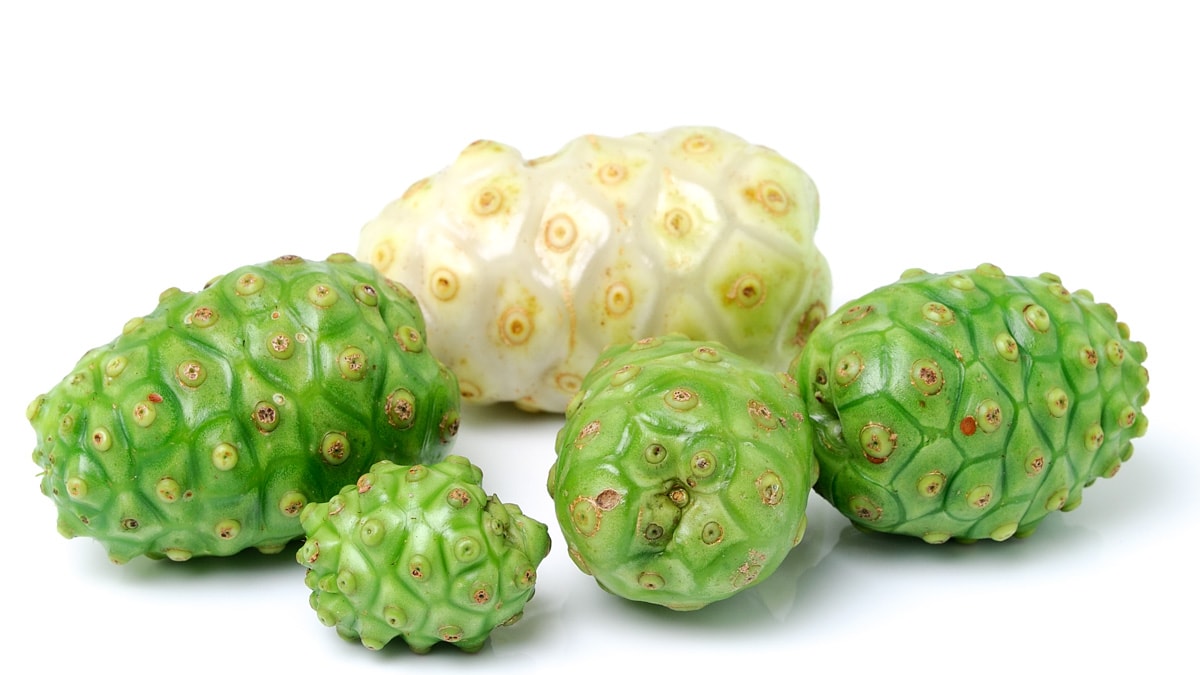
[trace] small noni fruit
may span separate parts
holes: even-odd
[[[815,475],[813,424],[805,419],[796,385],[785,372],[773,373],[714,342],[665,335],[607,349],[571,403],[556,442],[557,458],[546,481],[571,558],[582,571],[593,576],[601,587],[617,596],[690,611],[726,598],[767,578],[800,540],[806,528],[806,506]]]
[[[59,532],[68,537],[83,535],[99,539],[115,563],[141,555],[182,560],[195,556],[229,555],[251,547],[274,553],[302,534],[298,516],[305,503],[329,498],[381,458],[407,462],[433,461],[448,452],[458,427],[459,397],[455,378],[426,348],[423,320],[413,295],[347,254],[336,254],[323,263],[287,256],[259,265],[246,266],[214,279],[196,294],[169,288],[151,314],[128,322],[116,340],[88,352],[61,382],[31,403],[26,414],[38,434],[33,459],[43,470],[40,489],[57,503]]]
[[[311,591],[310,604],[324,625],[335,627],[339,635],[377,650],[398,636],[416,653],[427,652],[437,642],[449,642],[468,652],[480,649],[494,628],[516,623],[534,592],[537,567],[550,551],[548,527],[482,490],[482,471],[460,455],[450,455],[440,463],[405,466],[383,461],[326,503],[309,503],[300,516],[307,538],[296,557],[307,569],[305,581]]]
[[[815,448],[821,474],[815,490],[862,529],[909,535],[934,543],[1029,536],[1050,511],[1074,509],[1081,501],[1083,488],[1099,477],[1111,477],[1132,454],[1131,439],[1145,434],[1148,422],[1141,409],[1148,399],[1145,345],[1129,340],[1129,332],[1110,305],[1096,303],[1089,291],[1068,292],[1055,274],[1029,278],[1009,276],[994,265],[939,275],[911,269],[898,281],[843,305],[816,330],[790,372],[799,382],[819,440]]]
[[[459,377],[464,400],[478,403],[513,401],[523,409],[561,412],[604,347],[673,332],[719,342],[770,369],[783,371],[826,311],[830,298],[830,270],[813,241],[818,219],[818,194],[807,173],[775,152],[713,127],[678,127],[660,133],[614,138],[590,135],[575,139],[553,156],[526,161],[514,148],[481,140],[467,147],[450,167],[413,185],[362,229],[358,255],[413,291],[428,318],[431,348]]]

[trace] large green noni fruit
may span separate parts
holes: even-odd
[[[1009,276],[993,264],[971,270],[937,275],[910,269],[901,280],[845,304],[820,325],[790,371],[799,382],[819,438],[815,451],[821,471],[815,490],[863,529],[915,536],[931,543],[1029,535],[1050,511],[1073,509],[1081,502],[1083,488],[1101,477],[1111,477],[1132,454],[1131,439],[1145,434],[1148,422],[1141,409],[1148,399],[1145,345],[1129,340],[1129,330],[1110,305],[1095,302],[1089,291],[1068,292],[1055,274],[1031,278]]]
[[[581,390],[568,407],[566,421],[556,440],[557,457],[547,483],[571,559],[608,591],[622,597],[689,611],[728,597],[767,578],[799,542],[806,528],[806,506],[815,475],[812,422],[806,421],[796,383],[785,373],[769,371],[717,343],[667,336],[609,348],[585,378]]]
[[[335,627],[340,636],[376,650],[398,636],[415,652],[425,652],[438,642],[449,642],[468,652],[480,649],[494,628],[516,623],[534,592],[537,567],[550,551],[550,541],[546,525],[524,515],[518,506],[504,503],[482,491],[482,471],[461,456],[451,455],[437,464],[403,466],[384,461],[325,503],[308,504],[300,516],[308,539],[297,553],[297,560],[308,569],[305,580],[311,591],[310,603],[323,624]]]
[[[40,489],[57,503],[59,531],[65,536],[88,535],[102,542],[114,563],[141,555],[179,560],[205,555],[229,555],[250,547],[273,553],[302,534],[298,516],[305,503],[327,499],[379,460],[432,461],[446,454],[457,430],[459,398],[456,380],[425,348],[424,321],[413,295],[347,254],[337,254],[321,263],[288,256],[216,277],[200,293],[166,290],[152,314],[129,321],[116,340],[88,352],[62,381],[30,404],[27,415],[38,435],[33,460],[44,469]]]

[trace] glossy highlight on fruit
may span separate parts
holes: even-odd
[[[984,264],[975,269],[936,275],[911,269],[898,281],[843,305],[818,328],[790,371],[800,385],[819,439],[815,449],[821,473],[815,489],[861,529],[909,535],[934,543],[1028,536],[1050,512],[1078,507],[1083,489],[1101,477],[1112,477],[1133,452],[1132,439],[1144,435],[1148,422],[1142,410],[1148,399],[1145,345],[1131,340],[1129,330],[1109,304],[1097,303],[1087,290],[1069,292],[1053,273],[1032,277],[1008,276],[996,265]]]
[[[522,617],[525,605],[534,594],[537,568],[550,550],[548,527],[482,490],[482,471],[463,457],[452,454],[439,463],[404,466],[382,461],[326,503],[310,503],[300,515],[307,539],[297,553],[297,561],[308,569],[304,580],[311,591],[309,602],[323,624],[334,627],[344,639],[359,641],[369,649],[379,649],[395,638],[401,638],[414,652],[426,652],[439,642],[451,643],[465,651],[478,651],[495,628],[512,625]]]
[[[813,424],[806,419],[795,383],[784,373],[772,373],[716,343],[666,335],[606,349],[568,409],[556,443],[557,457],[546,482],[571,559],[582,571],[593,576],[600,586],[620,597],[691,611],[731,596],[766,579],[800,540],[807,525],[806,508],[815,473]]]
[[[88,352],[61,382],[31,403],[26,413],[38,436],[32,459],[43,469],[40,489],[57,504],[61,534],[99,539],[115,563],[139,556],[184,560],[196,556],[226,556],[251,547],[274,553],[302,534],[298,516],[305,503],[327,499],[379,460],[434,461],[450,450],[457,430],[460,398],[454,376],[423,347],[424,323],[417,303],[409,292],[345,253],[318,262],[287,255],[263,264],[246,266],[216,278],[197,293],[168,289],[152,313],[129,321],[115,340]]]
[[[478,403],[510,401],[525,409],[561,412],[578,389],[582,378],[606,346],[676,332],[701,340],[714,340],[772,370],[783,370],[825,314],[830,298],[830,270],[814,241],[819,211],[817,190],[807,173],[775,152],[713,127],[678,127],[658,133],[615,138],[591,135],[574,139],[552,156],[526,161],[514,148],[491,141],[473,142],[447,169],[419,181],[362,229],[358,255],[415,292],[428,319],[431,349],[458,374],[465,400]]]

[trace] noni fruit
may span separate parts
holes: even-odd
[[[441,463],[406,466],[383,461],[326,503],[309,503],[300,515],[307,538],[296,560],[307,568],[305,580],[311,591],[309,602],[323,624],[335,627],[340,636],[376,650],[398,636],[415,652],[425,652],[438,642],[449,642],[468,652],[480,649],[494,628],[516,623],[534,592],[537,567],[550,551],[548,527],[482,490],[482,471],[460,455],[450,455]]]
[[[572,560],[606,590],[621,597],[690,611],[726,598],[767,578],[800,540],[807,526],[806,508],[815,473],[813,425],[805,417],[796,385],[785,372],[770,372],[715,342],[671,336],[645,339],[606,350],[571,403],[556,442],[557,458],[546,483]]]
[[[327,499],[381,458],[407,462],[436,460],[448,452],[457,429],[459,398],[455,377],[426,349],[423,319],[413,295],[347,254],[336,254],[323,263],[287,256],[259,265],[246,266],[214,279],[200,292],[165,290],[152,314],[126,322],[122,334],[108,344],[88,352],[61,382],[29,404],[28,416],[38,435],[33,459],[43,470],[40,489],[57,503],[59,532],[68,537],[85,534],[102,542],[114,563],[140,556],[181,560],[195,556],[232,554],[251,547],[274,553],[302,534],[298,516],[305,503]]]
[[[425,313],[434,352],[458,375],[464,400],[480,403],[514,401],[520,408],[561,412],[604,347],[673,332],[719,342],[772,370],[784,370],[828,307],[831,286],[829,266],[813,241],[818,218],[818,193],[809,175],[777,153],[712,127],[684,127],[615,139],[593,135],[576,138],[553,156],[526,161],[514,148],[483,140],[468,146],[450,167],[418,182],[361,230],[359,256],[414,291]]]
[[[1008,276],[996,265],[984,264],[973,270],[938,275],[912,269],[898,282],[878,289],[837,309],[816,331],[790,371],[799,382],[819,440],[815,448],[821,474],[815,490],[862,529],[910,535],[932,543],[1029,535],[1050,511],[1073,509],[1081,502],[1082,490],[1098,477],[1111,477],[1132,453],[1131,439],[1145,433],[1148,421],[1141,411],[1148,398],[1145,345],[1129,340],[1129,330],[1110,305],[1096,303],[1089,291],[1068,292],[1058,277],[1048,273],[1035,278]]]

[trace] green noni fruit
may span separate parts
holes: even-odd
[[[585,378],[580,392],[572,401],[556,441],[557,458],[547,484],[571,558],[581,570],[594,576],[601,587],[618,596],[689,611],[728,597],[767,578],[801,539],[807,523],[805,511],[815,475],[813,423],[806,420],[796,385],[786,373],[773,373],[715,343],[669,336],[609,348]]]
[[[165,291],[152,314],[129,321],[116,340],[88,352],[65,379],[30,404],[27,415],[38,435],[33,459],[42,469],[41,490],[57,504],[59,531],[65,536],[88,535],[102,542],[114,563],[140,556],[181,560],[195,556],[232,554],[251,547],[273,553],[302,534],[298,516],[305,503],[326,500],[381,458],[407,462],[436,460],[450,448],[458,424],[459,400],[456,379],[426,350],[423,319],[413,295],[347,254],[337,254],[320,263],[287,256],[214,278],[201,292]]]
[[[520,619],[527,601],[533,596],[537,567],[550,551],[548,527],[482,491],[482,471],[461,456],[451,455],[440,463],[406,466],[382,461],[326,503],[308,504],[300,516],[307,538],[296,557],[308,570],[304,579],[311,592],[310,603],[323,624],[335,627],[340,636],[376,650],[398,636],[415,652],[425,652],[438,642],[449,642],[466,651],[479,650],[495,627],[510,625]]]
[[[1095,302],[1089,291],[1068,292],[1055,274],[1030,278],[1009,276],[992,264],[971,270],[937,275],[911,269],[899,281],[845,304],[820,325],[790,371],[799,382],[819,438],[815,449],[821,473],[815,490],[862,529],[910,535],[932,543],[1029,535],[1051,511],[1072,509],[1080,503],[1083,489],[1099,477],[1111,477],[1132,454],[1131,439],[1145,434],[1148,422],[1141,409],[1148,399],[1145,345],[1129,340],[1129,331],[1109,305]]]

